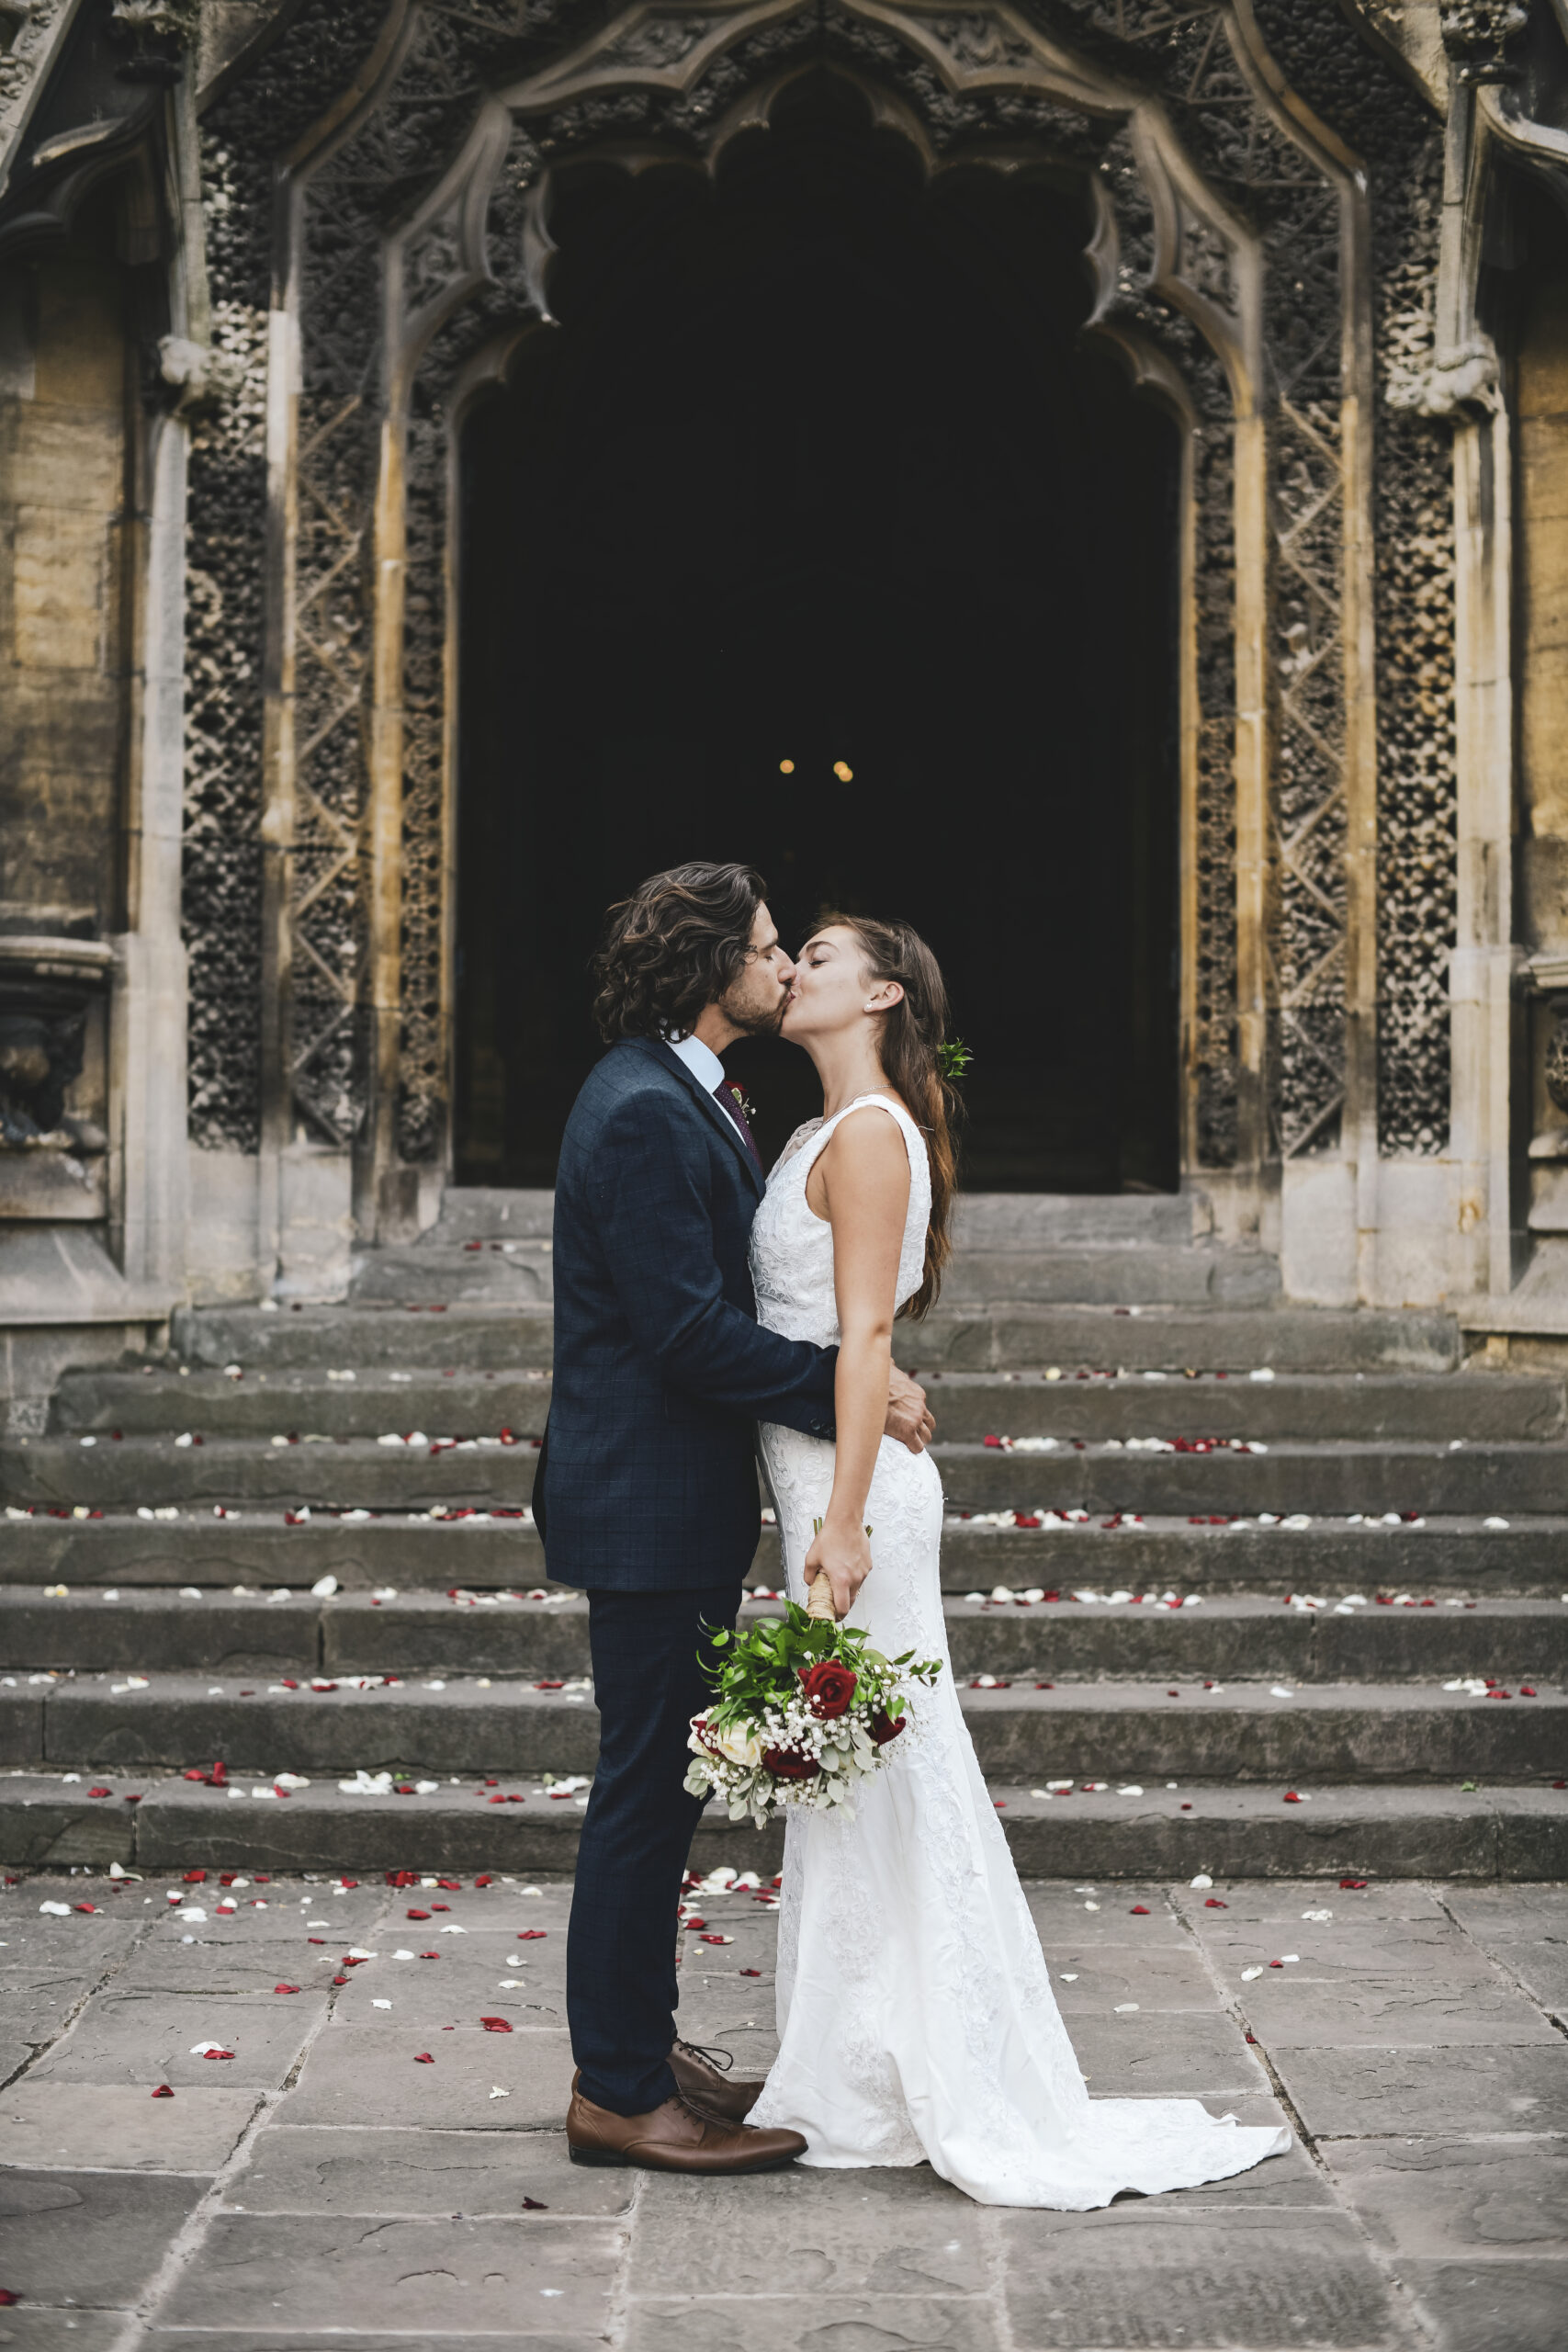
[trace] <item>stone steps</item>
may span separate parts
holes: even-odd
[[[1193,1524],[1186,1514],[1109,1526],[1102,1520],[1021,1528],[950,1520],[943,1532],[942,1586],[952,1595],[1000,1587],[1218,1594],[1260,1592],[1273,1602],[1292,1590],[1338,1598],[1352,1593],[1560,1596],[1568,1585],[1568,1516],[1517,1514],[1496,1528],[1477,1517],[1428,1516],[1420,1526],[1319,1518],[1263,1527],[1256,1521]],[[276,1507],[219,1520],[208,1505],[172,1507],[174,1517],[152,1521],[110,1510],[76,1519],[65,1506],[45,1507],[0,1525],[0,1586],[234,1588],[236,1584],[304,1589],[329,1573],[345,1589],[532,1589],[547,1582],[541,1544],[527,1518],[433,1517],[422,1510],[337,1516],[321,1510],[293,1525]],[[776,1534],[763,1529],[751,1574],[774,1586],[781,1574]]]
[[[1460,1368],[1452,1317],[1297,1309],[1267,1303],[1273,1269],[1205,1241],[1201,1203],[967,1201],[961,1250],[942,1308],[926,1326],[899,1326],[899,1356],[928,1378],[941,1421],[947,1631],[963,1703],[1021,1865],[1043,1872],[1298,1874],[1337,1870],[1489,1875],[1562,1867],[1568,1762],[1568,1425],[1561,1380]],[[597,1746],[582,1597],[550,1589],[528,1505],[551,1383],[547,1196],[452,1194],[437,1231],[405,1250],[365,1253],[345,1306],[182,1314],[166,1365],[65,1376],[46,1433],[0,1444],[0,1853],[8,1860],[247,1863],[265,1868],[570,1868],[581,1810],[543,1779],[592,1773]],[[697,1858],[777,1862],[780,1837],[705,1819]],[[410,1794],[345,1795],[337,1781],[397,1768]],[[238,1798],[182,1776],[221,1757],[246,1793]],[[781,1575],[776,1534],[764,1524],[752,1573],[766,1592]],[[1492,1677],[1506,1702],[1441,1686]],[[310,1781],[288,1797],[269,1793],[285,1770]]]
[[[549,1598],[405,1592],[377,1600],[366,1593],[182,1594],[161,1588],[47,1596],[35,1586],[0,1589],[0,1653],[8,1672],[51,1669],[157,1674],[200,1668],[229,1674],[576,1677],[589,1674],[587,1599],[558,1587]],[[1262,1677],[1325,1683],[1483,1676],[1527,1680],[1568,1679],[1568,1608],[1560,1600],[1514,1599],[1359,1608],[1343,1614],[1243,1593],[1200,1603],[946,1600],[947,1636],[955,1674],[1073,1679]],[[771,1599],[745,1602],[742,1623],[779,1611]]]
[[[961,1690],[980,1766],[987,1776],[1038,1781],[1053,1777],[1398,1781],[1549,1778],[1568,1772],[1568,1691],[1543,1680],[1505,1703],[1433,1683],[1330,1683],[1072,1681]],[[598,1728],[590,1689],[465,1677],[344,1678],[321,1690],[262,1679],[211,1684],[205,1675],[158,1670],[141,1686],[109,1672],[0,1688],[0,1761],[17,1766],[89,1766],[97,1770],[206,1765],[221,1757],[231,1770],[321,1773],[400,1766],[434,1774],[592,1773]]]
[[[1458,1513],[1560,1512],[1568,1502],[1568,1444],[1556,1441],[1264,1441],[1226,1440],[1213,1451],[1152,1450],[1169,1442],[1151,1439],[1135,1447],[1122,1442],[1040,1441],[1050,1452],[1012,1452],[997,1445],[938,1443],[931,1449],[950,1510],[1239,1515],[1404,1511]],[[0,1442],[0,1499],[11,1504],[116,1509],[223,1504],[423,1510],[442,1502],[521,1510],[531,1503],[538,1440],[418,1433],[419,1443],[303,1432],[294,1443],[193,1432],[186,1443],[177,1436],[15,1438]]]
[[[982,1305],[998,1298],[1030,1304],[1127,1305],[1153,1300],[1163,1304],[1245,1307],[1266,1306],[1280,1293],[1278,1261],[1263,1253],[1184,1244],[1171,1247],[1116,1245],[1004,1250],[967,1248],[957,1259],[942,1288],[948,1307]],[[539,1239],[448,1243],[426,1238],[410,1245],[381,1247],[360,1253],[354,1261],[348,1295],[356,1303],[527,1306],[547,1303],[553,1295],[551,1243]]]
[[[932,1373],[928,1383],[943,1442],[977,1442],[991,1434],[1096,1442],[1141,1436],[1314,1441],[1513,1442],[1560,1439],[1568,1428],[1561,1380],[1502,1372],[1455,1374],[1442,1379],[1414,1373],[1332,1375],[1322,1373],[1177,1377],[1153,1373],[1046,1379],[1043,1374]],[[534,1437],[543,1432],[553,1387],[547,1374],[310,1367],[238,1374],[216,1370],[72,1373],[62,1380],[53,1400],[52,1429],[57,1435],[165,1435],[185,1429],[215,1439],[313,1433],[364,1438],[414,1430]]]
[[[1455,1317],[1443,1312],[1326,1309],[1014,1305],[1005,1294],[1003,1302],[968,1310],[942,1306],[922,1322],[896,1325],[896,1349],[902,1363],[931,1370],[1016,1371],[1026,1367],[1233,1372],[1271,1367],[1280,1372],[1451,1372],[1458,1363],[1459,1332]],[[463,1369],[508,1373],[550,1366],[553,1325],[547,1308],[489,1305],[416,1306],[357,1301],[341,1306],[242,1306],[178,1311],[172,1325],[177,1360],[220,1368],[237,1361],[248,1373],[307,1367]]]
[[[1308,1804],[1284,1804],[1280,1787],[1191,1782],[1178,1792],[1148,1787],[1137,1799],[1106,1792],[1052,1800],[1005,1780],[993,1785],[1000,1821],[1022,1875],[1099,1881],[1173,1879],[1304,1880],[1339,1877],[1548,1880],[1564,1875],[1563,1799],[1554,1789],[1323,1784]],[[464,1786],[404,1798],[344,1795],[330,1780],[276,1800],[268,1781],[245,1780],[239,1794],[155,1773],[114,1776],[110,1798],[89,1798],[90,1775],[68,1783],[59,1773],[26,1772],[0,1778],[0,1852],[13,1867],[54,1868],[118,1861],[123,1868],[358,1871],[399,1870],[551,1873],[573,1869],[581,1812],[573,1797],[553,1802],[538,1783],[521,1778],[505,1783],[511,1801],[492,1807]],[[777,1871],[783,1860],[783,1826],[729,1823],[708,1809],[694,1840],[693,1865]]]

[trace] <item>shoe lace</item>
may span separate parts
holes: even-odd
[[[733,2132],[736,2128],[731,2120],[705,2105],[698,2094],[678,2089],[675,2095],[675,2103],[695,2120],[705,2126],[712,2125],[727,2132]]]
[[[693,2044],[677,2036],[673,2047],[682,2055],[705,2064],[717,2073],[724,2074],[731,2070],[735,2063],[733,2053],[724,2048],[712,2048]]]

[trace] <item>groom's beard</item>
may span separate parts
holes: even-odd
[[[728,1016],[746,1036],[770,1036],[778,1035],[789,1000],[788,990],[781,992],[776,1008],[761,1011],[727,1005],[723,1007]]]

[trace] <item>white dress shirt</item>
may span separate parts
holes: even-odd
[[[725,1071],[721,1060],[706,1045],[694,1035],[671,1035],[664,1041],[699,1080],[710,1094],[725,1080]]]

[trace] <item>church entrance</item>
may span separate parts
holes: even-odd
[[[1047,170],[949,169],[929,183],[906,142],[874,127],[856,90],[824,73],[784,94],[767,130],[735,141],[712,182],[690,169],[581,169],[564,178],[552,208],[554,330],[534,335],[464,429],[461,467],[456,1177],[461,1183],[549,1185],[572,1096],[597,1054],[585,971],[605,906],[652,870],[695,855],[758,865],[786,943],[798,945],[824,908],[906,916],[934,946],[973,1057],[964,1181],[971,1190],[1111,1192],[1178,1183],[1178,429],[1099,345],[1082,341],[1089,213],[1081,185]],[[819,1106],[806,1057],[778,1041],[753,1041],[728,1059],[758,1104],[765,1154]]]

